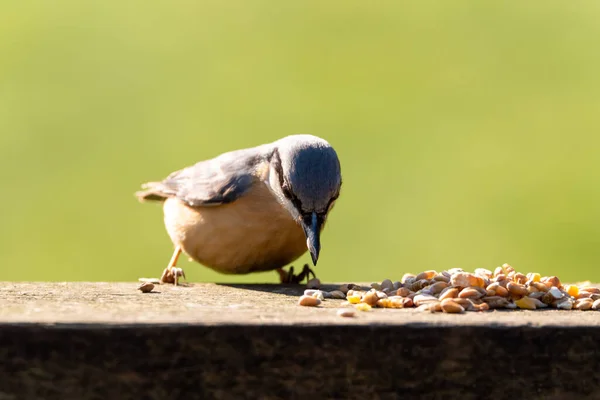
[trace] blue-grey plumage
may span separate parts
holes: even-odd
[[[177,251],[167,269],[173,270],[178,248],[200,263],[223,273],[246,273],[281,268],[298,258],[308,249],[316,266],[320,251],[320,235],[330,211],[339,195],[342,182],[340,164],[337,154],[327,141],[312,135],[292,135],[271,143],[247,149],[232,151],[172,173],[161,182],[152,182],[144,185],[145,190],[137,193],[139,200],[164,200],[165,225]]]

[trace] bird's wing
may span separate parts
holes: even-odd
[[[242,196],[248,191],[256,179],[255,173],[258,165],[261,161],[261,155],[252,149],[248,149],[225,153],[213,159],[199,162],[194,165],[172,173],[167,178],[160,182],[151,182],[144,185],[144,191],[136,193],[140,200],[163,200],[169,197],[176,197],[193,207],[218,205],[230,203]]]

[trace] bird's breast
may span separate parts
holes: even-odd
[[[213,207],[190,207],[175,197],[167,199],[164,204],[165,225],[174,244],[181,246],[183,251],[198,262],[222,273],[237,274],[276,269],[290,263],[306,252],[306,240],[302,229],[289,213],[277,200],[263,182],[257,182],[244,196],[232,203]]]

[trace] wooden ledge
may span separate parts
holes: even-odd
[[[296,304],[303,286],[198,284],[177,287],[157,285],[153,294],[136,291],[137,283],[0,283],[0,399],[43,398],[79,399],[108,398],[390,398],[446,398],[477,399],[508,396],[531,399],[597,399],[600,393],[600,311],[502,311],[456,315],[423,313],[412,310],[376,310],[360,313],[356,319],[336,316],[341,300],[326,300],[320,308],[301,307]]]

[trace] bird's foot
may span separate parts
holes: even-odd
[[[164,270],[160,279],[161,284],[173,284],[177,286],[179,282],[179,278],[181,277],[185,279],[185,274],[182,268],[175,267],[169,266]]]
[[[278,275],[279,273],[281,283],[285,283],[300,284],[304,279],[308,280],[312,274],[312,278],[316,278],[314,271],[310,268],[308,264],[305,264],[300,273],[296,275],[294,272],[294,268],[292,265],[287,272],[282,268],[277,269]]]

